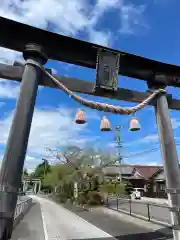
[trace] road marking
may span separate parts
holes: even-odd
[[[85,236],[83,237],[79,236],[78,239],[96,238],[100,238],[98,239],[105,238],[110,238],[114,239],[114,237],[106,232],[99,228],[93,224],[87,221],[83,218],[74,213],[58,204],[54,202],[50,201],[49,203],[56,206],[60,209],[65,213],[70,216],[70,215],[76,219],[76,224],[71,223],[71,227],[76,227],[80,224],[83,229],[78,229],[81,231],[86,232],[86,237]],[[90,231],[88,230],[93,231],[93,236],[92,233],[87,234]],[[90,236],[87,237],[87,235],[88,235]]]
[[[45,235],[45,240],[52,239],[51,237],[57,236],[64,235],[65,240],[66,239],[70,239],[74,238],[79,239],[88,239],[97,238],[102,239],[106,238],[111,239],[115,239],[114,237],[101,229],[70,211],[58,204],[51,201],[47,199],[40,198],[35,196],[36,197],[32,197],[38,201],[39,201],[42,206],[43,226],[46,228],[44,229]],[[53,226],[51,225],[46,222],[48,220],[52,221]],[[50,214],[47,220],[46,211]],[[54,224],[52,220],[52,218],[54,220]],[[62,240],[62,236],[61,237]]]
[[[44,232],[45,240],[48,240],[48,235],[46,226],[45,221],[45,219],[43,211],[41,204],[40,202],[40,205],[41,211],[43,226]]]
[[[41,211],[42,221],[44,233],[44,236],[45,240],[49,240],[48,235],[47,229],[45,221],[45,219],[42,206],[41,201],[39,201]],[[34,200],[38,200],[38,198],[36,196],[32,195],[29,197],[36,199]]]

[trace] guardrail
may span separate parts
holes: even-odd
[[[146,202],[142,202],[141,200],[134,200],[117,197],[109,196],[107,198],[107,207],[114,210],[139,218],[167,226],[171,226],[170,213],[168,205],[162,204],[164,205]]]
[[[13,228],[16,226],[27,212],[32,205],[32,198],[24,198],[24,200],[19,200],[17,204],[14,216],[14,219]]]

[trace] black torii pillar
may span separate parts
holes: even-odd
[[[25,66],[21,84],[19,97],[17,101],[15,112],[7,143],[6,148],[1,167],[0,176],[0,240],[6,240],[10,238],[12,233],[13,222],[15,210],[17,202],[18,193],[22,175],[25,157],[27,149],[28,142],[32,120],[36,98],[39,83],[43,76],[43,72],[39,68],[35,66],[30,64],[26,64]],[[25,60],[31,59],[43,64],[47,63],[47,58],[42,47],[36,44],[27,44],[23,53],[23,56]]]

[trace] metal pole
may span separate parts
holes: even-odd
[[[164,170],[166,182],[167,193],[168,195],[169,205],[171,213],[171,218],[173,233],[174,240],[180,240],[180,217],[179,213],[180,201],[180,170],[177,152],[174,138],[173,133],[170,116],[169,114],[168,107],[167,97],[165,93],[162,93],[157,100],[156,111],[157,123],[160,140],[162,157],[164,165]]]
[[[41,181],[39,181],[39,185],[38,192],[39,194],[41,190]]]
[[[120,126],[116,126],[116,142],[117,146],[116,146],[118,149],[119,160],[118,158],[120,166],[119,171],[119,178],[120,182],[122,182],[122,178],[121,167],[122,162],[121,151],[121,146],[120,131]]]
[[[47,160],[43,158],[42,159],[44,162],[44,179],[46,175],[46,171],[47,165],[46,167],[47,161]]]
[[[5,152],[2,163],[0,174],[0,229],[0,240],[6,240],[11,237],[13,224],[14,214],[17,202],[18,192],[20,184],[22,174],[29,136],[35,103],[38,87],[39,82],[42,76],[42,72],[39,68],[29,64],[28,63],[25,67],[20,88],[20,94],[16,104],[16,107],[13,120],[8,139]],[[47,59],[41,47],[35,44],[28,44],[25,49],[23,56],[25,60],[29,59],[33,59],[37,61],[42,64],[46,63]]]

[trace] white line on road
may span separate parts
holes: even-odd
[[[104,231],[98,228],[92,224],[68,210],[57,204],[47,199],[41,198],[36,196],[32,196],[35,200],[39,202],[41,206],[44,224],[45,226],[45,234],[47,238],[44,240],[53,239],[85,239],[100,238],[105,239],[103,238],[108,238],[115,239],[111,235]]]
[[[44,232],[45,240],[49,240],[48,236],[47,229],[45,222],[45,219],[43,211],[41,204],[40,203],[42,217],[43,227]]]

